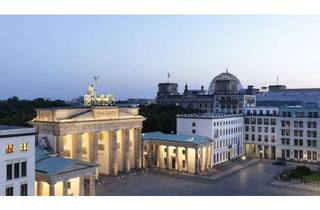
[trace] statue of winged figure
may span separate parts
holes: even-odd
[[[87,93],[83,98],[84,106],[106,106],[113,105],[114,103],[114,96],[109,94],[107,95],[97,95],[96,90],[95,90],[99,76],[94,76],[94,80],[92,84],[88,86]]]

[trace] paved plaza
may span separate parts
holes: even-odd
[[[269,162],[260,161],[256,163],[242,170],[241,170],[215,181],[206,179],[189,176],[154,172],[149,172],[121,179],[114,177],[108,177],[105,184],[97,184],[97,195],[138,196],[152,196],[169,195],[173,196],[186,195],[197,195],[201,196],[206,195],[230,196],[243,195],[251,196],[258,195],[272,196],[281,195],[320,195],[320,192],[319,192],[269,185],[273,177],[281,172],[285,168],[282,166],[276,166]]]

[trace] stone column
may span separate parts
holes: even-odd
[[[176,164],[175,168],[178,172],[180,168],[179,151],[179,147],[176,147],[176,151],[175,156],[176,162],[175,160]]]
[[[199,148],[197,146],[195,149],[195,174],[199,174],[200,170],[200,166],[199,168],[200,163],[198,162],[200,162],[198,152]]]
[[[51,184],[53,183],[49,184],[49,196],[55,196],[55,184]]]
[[[248,157],[251,158],[252,158],[252,144],[248,144],[249,146],[249,150],[248,153],[249,151]]]
[[[155,165],[159,168],[161,168],[160,165],[160,147],[161,149],[160,145],[156,145],[156,155],[157,165]]]
[[[57,148],[56,146],[57,150],[56,152],[57,152],[59,157],[64,157],[64,136],[57,136],[56,138]]]
[[[65,180],[63,182],[63,196],[67,196],[68,194],[68,182],[69,181]]]
[[[206,148],[206,156],[205,165],[205,169],[209,169],[209,146],[208,145],[204,148]]]
[[[94,134],[93,132],[92,147],[92,151],[91,149],[92,155],[92,162],[96,163],[97,165],[99,161],[98,160],[99,141],[99,136],[100,132],[95,132]]]
[[[135,166],[137,169],[141,169],[142,165],[142,149],[141,132],[141,128],[134,128],[134,137],[135,145],[134,143],[135,147]]]
[[[113,134],[110,135],[112,136],[111,141],[111,160],[112,174],[116,176],[118,172],[117,161],[117,130],[109,131]]]
[[[199,157],[200,155],[199,159],[200,165],[200,171],[203,171],[203,166],[202,168],[203,164],[203,160],[204,162],[203,157],[203,149],[201,146],[199,149],[200,153]]]
[[[42,196],[42,184],[40,180],[37,180],[37,196]]]
[[[151,146],[149,142],[147,145],[147,167],[151,167],[152,166],[151,161],[151,155],[152,151],[151,150]]]
[[[78,160],[82,160],[82,135],[84,134],[80,133],[82,134],[77,134],[76,137],[76,159]]]
[[[185,151],[185,171],[188,172],[189,172],[188,165],[188,149],[186,146]]]
[[[169,153],[170,155],[169,151],[169,147],[167,144],[166,148],[167,152],[166,150],[166,161],[167,165],[166,163],[166,167],[169,171],[170,167],[170,158]]]
[[[79,178],[79,196],[84,196],[84,178],[85,177],[81,176]]]
[[[90,177],[90,196],[95,196],[95,176],[96,178],[95,174],[91,174]]]
[[[124,142],[123,147],[124,145],[123,154],[123,167],[125,172],[130,172],[130,136],[129,129],[125,129],[124,131],[123,129],[123,144]]]

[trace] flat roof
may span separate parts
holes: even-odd
[[[237,117],[241,117],[244,115],[242,114],[234,114],[218,113],[198,113],[194,114],[181,114],[177,115],[177,118],[194,118],[209,119],[213,119],[228,118]]]
[[[14,137],[23,136],[31,135],[35,135],[35,129],[31,127],[14,126],[8,125],[0,125],[0,138]]]
[[[188,143],[197,144],[209,143],[209,138],[204,136],[190,135],[171,134],[165,134],[161,132],[157,131],[158,132],[153,132],[143,133],[142,136],[142,140],[155,140],[173,142]]]
[[[4,130],[19,129],[23,129],[28,127],[17,126],[7,125],[6,125],[0,125],[0,130]]]

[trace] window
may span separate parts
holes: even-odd
[[[19,178],[20,176],[20,163],[14,163],[14,178]]]
[[[192,126],[193,127],[197,126],[196,125],[193,121]]]
[[[13,196],[13,187],[7,187],[6,190],[6,196]]]
[[[6,172],[7,176],[7,180],[12,180],[12,164],[7,164],[6,171],[7,169],[7,174]]]
[[[184,149],[183,151],[182,149],[182,153],[184,156],[186,151]]]
[[[28,189],[27,184],[21,184],[20,187],[20,195],[23,196],[27,196],[28,194],[27,187]]]
[[[70,189],[71,189],[71,181],[67,182],[67,188]]]
[[[164,165],[167,165],[167,158],[164,158]]]
[[[298,139],[294,139],[294,145],[297,146],[298,146]]]
[[[28,151],[28,143],[24,143],[20,145],[20,151]]]
[[[196,130],[194,129],[192,129],[192,133],[195,134],[196,132]]]
[[[23,162],[21,162],[21,177],[26,177],[27,175],[27,162],[25,161]]]
[[[7,145],[6,146],[6,153],[13,153],[14,149],[14,148],[13,144],[9,144]]]

